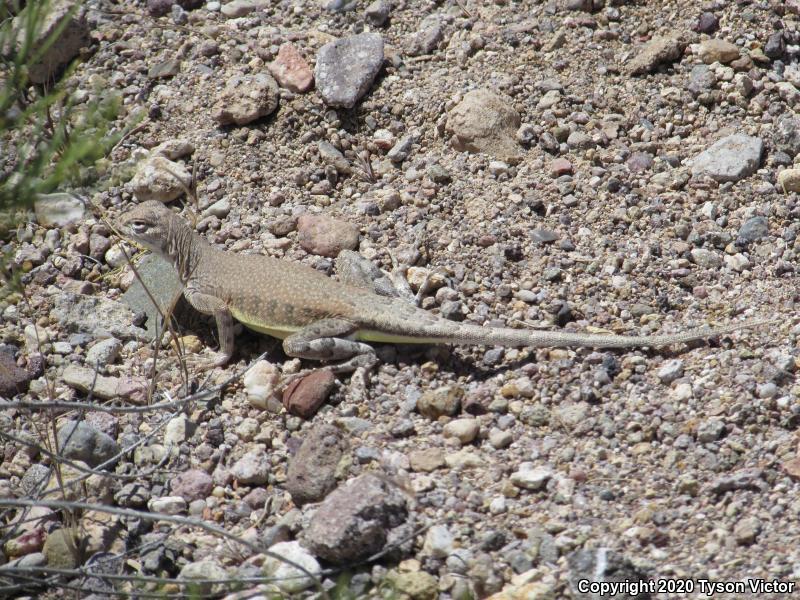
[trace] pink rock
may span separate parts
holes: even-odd
[[[358,246],[359,234],[358,229],[351,223],[346,222],[323,215],[304,214],[298,220],[298,240],[302,248],[312,254],[334,258],[344,249],[354,249]]]
[[[309,90],[313,83],[313,73],[308,64],[293,44],[287,42],[282,45],[275,60],[267,66],[269,70],[280,86],[297,93],[301,93]]]
[[[171,494],[182,497],[188,502],[205,498],[210,495],[213,488],[213,482],[211,476],[204,471],[197,469],[191,469],[179,474],[172,479],[170,484]]]
[[[13,539],[8,541],[4,546],[4,553],[10,558],[14,558],[27,555],[35,552],[39,552],[43,547],[46,535],[43,527],[37,527],[34,530],[24,533]]]
[[[551,162],[550,167],[550,173],[553,177],[557,177],[568,174],[572,174],[573,170],[573,166],[567,159],[563,158],[557,158]]]

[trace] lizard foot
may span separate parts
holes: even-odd
[[[186,357],[186,361],[187,367],[197,371],[203,371],[226,365],[230,361],[230,356],[222,352],[214,352],[209,356],[193,355]]]

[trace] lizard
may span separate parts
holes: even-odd
[[[301,263],[259,254],[242,254],[215,248],[192,228],[187,221],[158,201],[147,201],[119,217],[117,226],[122,235],[166,259],[174,266],[184,287],[183,294],[190,305],[200,312],[215,317],[220,349],[205,366],[223,366],[232,358],[234,347],[233,320],[237,320],[252,330],[281,339],[284,352],[291,357],[331,362],[330,368],[337,373],[351,372],[361,368],[368,370],[377,362],[376,350],[366,342],[503,346],[508,347],[582,347],[605,348],[661,347],[701,340],[774,322],[768,318],[736,322],[716,327],[705,327],[682,332],[640,336],[491,327],[448,320],[367,283],[368,276],[339,281]]]

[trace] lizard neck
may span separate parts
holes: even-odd
[[[198,267],[207,244],[203,238],[193,231],[188,224],[179,219],[171,219],[167,238],[166,257],[174,266],[182,282],[186,284]]]

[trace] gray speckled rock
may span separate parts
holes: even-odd
[[[323,424],[312,429],[305,438],[296,455],[292,457],[289,463],[285,488],[290,493],[295,504],[300,505],[310,502],[320,501],[336,485],[336,471],[340,460],[349,447],[348,443],[343,437],[341,430],[332,425]]]
[[[151,297],[158,303],[161,310],[166,312],[174,297],[181,292],[182,285],[173,266],[164,259],[154,254],[145,257],[137,266],[137,271],[142,280],[136,279],[129,289],[122,295],[121,300],[132,310],[137,313],[143,313],[147,316],[145,324],[148,339],[155,337],[161,321],[159,310],[154,306]],[[178,313],[184,302],[182,294],[175,306]],[[150,294],[145,291],[145,285]]]
[[[384,59],[384,44],[381,35],[374,33],[364,33],[330,42],[321,48],[318,55],[315,70],[316,85],[322,98],[327,105],[334,107],[352,108],[355,104],[367,91],[380,70]]]
[[[98,342],[91,347],[87,352],[86,357],[86,364],[91,365],[96,365],[104,367],[114,362],[119,355],[122,345],[121,341],[112,337]]]
[[[759,138],[741,134],[734,134],[721,139],[693,159],[692,168],[693,175],[707,175],[719,182],[736,182],[754,173],[759,167],[763,151],[763,141]]]
[[[83,421],[69,421],[58,430],[57,438],[61,456],[71,459],[82,461],[93,467],[105,462],[118,453],[120,449],[117,443],[109,436],[95,429]]]
[[[132,311],[122,303],[98,297],[75,294],[65,292],[58,295],[51,316],[69,333],[85,333],[98,338],[114,337],[124,340],[145,338],[145,331],[133,324],[137,321]]]
[[[327,497],[314,514],[304,533],[304,544],[317,556],[336,564],[362,559],[382,550],[390,536],[390,530],[404,523],[408,515],[407,498],[398,488],[371,474],[364,474],[345,483]]]
[[[769,237],[769,225],[767,219],[762,216],[757,216],[749,219],[743,224],[738,233],[738,239],[745,243],[753,242]]]

